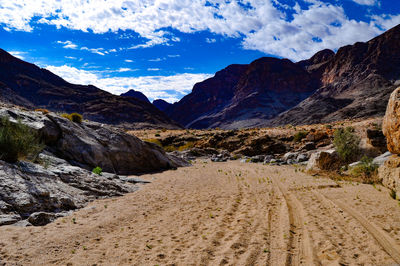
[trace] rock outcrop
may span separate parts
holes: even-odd
[[[392,153],[396,154],[400,154],[400,86],[391,95],[387,107],[385,116],[383,120],[382,128],[383,132],[386,137],[388,150]]]
[[[21,162],[15,165],[0,161],[0,225],[13,224],[23,219],[27,219],[35,225],[43,225],[55,218],[66,215],[68,211],[84,207],[88,202],[97,198],[104,197],[119,196],[125,193],[132,192],[138,189],[137,185],[121,180],[118,175],[110,174],[96,175],[82,168],[70,165],[67,161],[56,157],[46,152],[40,155],[43,165],[26,162]],[[40,212],[51,213],[47,215],[43,214],[39,215]]]
[[[19,59],[0,49],[0,101],[22,106],[29,108],[45,108],[54,111],[66,112],[70,113],[75,112],[81,113],[86,118],[97,122],[123,126],[125,128],[166,128],[171,129],[176,128],[180,128],[180,125],[173,121],[149,102],[142,101],[132,97],[125,97],[114,95],[91,85],[86,86],[71,84],[47,70]]]
[[[4,225],[17,223],[24,226],[29,225],[44,225],[60,217],[67,215],[69,211],[85,206],[88,202],[96,198],[118,196],[137,190],[136,184],[141,181],[131,177],[121,176],[121,174],[132,175],[160,171],[189,164],[182,159],[165,153],[161,148],[154,144],[144,142],[133,136],[119,130],[94,122],[88,122],[76,123],[52,113],[44,114],[40,111],[28,111],[13,107],[0,107],[0,117],[8,117],[11,123],[20,122],[34,130],[38,135],[45,146],[35,163],[22,161],[12,164],[0,160],[0,225]],[[97,166],[101,167],[104,172],[99,175],[91,172]]]
[[[400,88],[397,88],[391,95],[388,104],[385,116],[383,121],[382,128],[383,132],[386,137],[388,150],[393,154],[379,169],[379,177],[384,185],[390,189],[394,190],[400,196]]]
[[[59,157],[64,159],[76,165],[90,170],[97,166],[101,167],[104,171],[119,174],[137,174],[157,171],[174,168],[181,165],[168,156],[161,148],[154,144],[144,142],[135,137],[120,130],[114,129],[107,125],[91,122],[74,123],[68,119],[58,116],[53,113],[43,114],[40,112],[33,112],[23,111],[17,108],[0,108],[0,117],[8,116],[11,122],[17,122],[18,120],[37,131],[46,145],[47,149]]]

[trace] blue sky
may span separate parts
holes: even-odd
[[[400,6],[396,0],[249,0],[245,1],[199,0],[57,0],[0,0],[0,47],[25,60],[46,68],[73,83],[95,85],[114,94],[119,94],[131,89],[139,90],[151,99],[162,98],[170,102],[176,101],[191,91],[194,84],[211,76],[217,71],[233,63],[248,63],[262,56],[273,56],[296,61],[311,57],[315,52],[327,48],[334,49],[359,41],[366,41],[400,23]]]

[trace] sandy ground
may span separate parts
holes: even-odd
[[[394,265],[400,262],[400,207],[397,201],[390,198],[387,190],[383,187],[346,182],[337,183],[331,180],[305,174],[292,167],[277,167],[235,162],[214,163],[198,161],[194,166],[152,175],[141,176],[143,179],[152,180],[151,184],[143,185],[140,191],[118,198],[97,201],[68,217],[62,218],[44,227],[19,228],[11,226],[0,227],[0,265],[134,265],[349,265]]]

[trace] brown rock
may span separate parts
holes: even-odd
[[[334,170],[339,169],[341,165],[340,160],[337,153],[333,148],[332,150],[320,151],[317,152],[311,155],[310,159],[307,165],[307,170]]]
[[[388,150],[392,153],[396,154],[400,154],[400,86],[391,94],[386,111],[382,126],[383,133],[387,139],[387,144]]]
[[[395,191],[397,195],[400,195],[400,157],[397,155],[392,155],[379,169],[379,178],[384,186]]]

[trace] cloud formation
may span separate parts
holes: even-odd
[[[109,92],[118,95],[132,89],[143,92],[150,100],[159,99],[163,99],[171,103],[175,102],[190,92],[194,84],[212,76],[209,74],[196,74],[184,73],[171,76],[153,76],[131,77],[106,77],[102,71],[90,71],[79,69],[65,65],[61,66],[46,66],[45,68],[54,73],[60,76],[69,82],[76,84],[91,84]]]
[[[185,33],[192,33],[202,31],[208,31],[212,33],[234,38],[243,38],[243,47],[296,60],[307,58],[319,50],[325,48],[335,49],[341,46],[358,41],[366,41],[392,26],[397,20],[390,19],[390,14],[381,16],[369,21],[358,21],[349,19],[344,10],[339,4],[332,4],[317,0],[288,0],[283,4],[277,0],[255,0],[233,1],[209,0],[116,0],[112,1],[90,0],[83,1],[77,0],[38,0],[34,1],[26,0],[0,0],[0,22],[6,30],[15,30],[32,31],[37,24],[48,24],[75,30],[86,31],[90,30],[96,33],[116,32],[120,30],[133,30],[141,36],[143,42],[128,48],[133,49],[144,48],[181,41],[168,29],[172,29]],[[367,6],[378,5],[380,1],[374,0],[351,0],[356,3]],[[106,54],[103,50],[89,50],[98,54]],[[66,48],[75,48],[72,44],[64,44]]]

